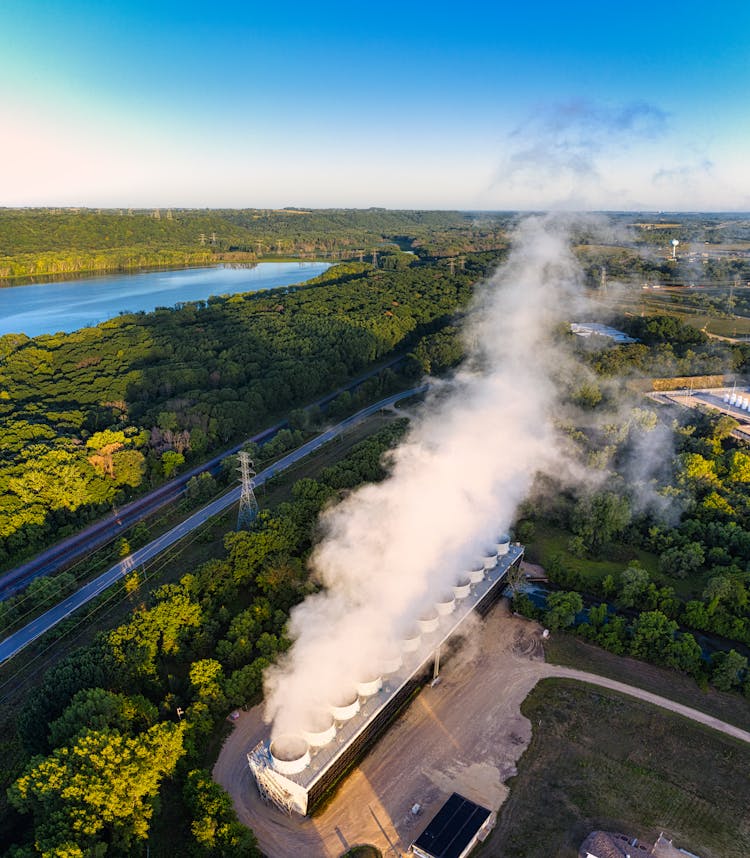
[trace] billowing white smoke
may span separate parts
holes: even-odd
[[[357,682],[379,674],[378,666],[414,623],[467,569],[492,539],[507,529],[538,468],[549,468],[558,455],[552,420],[557,399],[552,377],[560,369],[551,334],[576,299],[580,272],[569,248],[567,233],[559,221],[534,216],[520,223],[508,261],[489,282],[481,285],[466,331],[469,359],[452,382],[438,387],[399,448],[393,453],[389,478],[357,490],[323,516],[324,537],[312,555],[312,569],[326,587],[293,610],[289,630],[295,643],[280,664],[266,674],[266,715],[276,736],[303,729],[309,713],[347,695]]]

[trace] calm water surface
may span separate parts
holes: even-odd
[[[24,333],[30,337],[59,332],[68,332],[97,324],[126,312],[153,311],[156,307],[173,306],[177,303],[204,300],[211,296],[254,291],[290,285],[306,281],[324,272],[331,265],[321,262],[273,262],[257,264],[253,267],[213,267],[99,276],[85,279],[0,288],[0,335],[11,333]]]

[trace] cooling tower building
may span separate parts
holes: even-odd
[[[374,675],[365,677],[326,708],[312,714],[300,734],[281,736],[260,743],[247,754],[248,762],[262,796],[287,812],[307,815],[325,797],[339,780],[356,764],[413,696],[439,662],[441,646],[460,631],[466,620],[474,613],[485,615],[501,594],[508,571],[522,562],[523,548],[502,535],[485,549],[475,563],[458,576],[452,589],[440,594],[434,605],[415,619],[414,627],[393,650]]]

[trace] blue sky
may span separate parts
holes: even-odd
[[[4,0],[0,8],[0,205],[180,206],[371,206],[482,209],[549,208],[750,210],[750,4],[744,0],[683,4],[570,2],[430,4],[415,2],[278,4],[54,0]]]

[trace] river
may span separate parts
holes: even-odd
[[[97,324],[127,312],[152,311],[158,307],[170,307],[180,303],[204,300],[211,296],[256,291],[300,283],[319,275],[331,266],[327,262],[263,262],[253,266],[219,266],[96,276],[80,279],[0,288],[0,336],[9,333],[23,333],[31,337],[59,332],[69,332]]]

